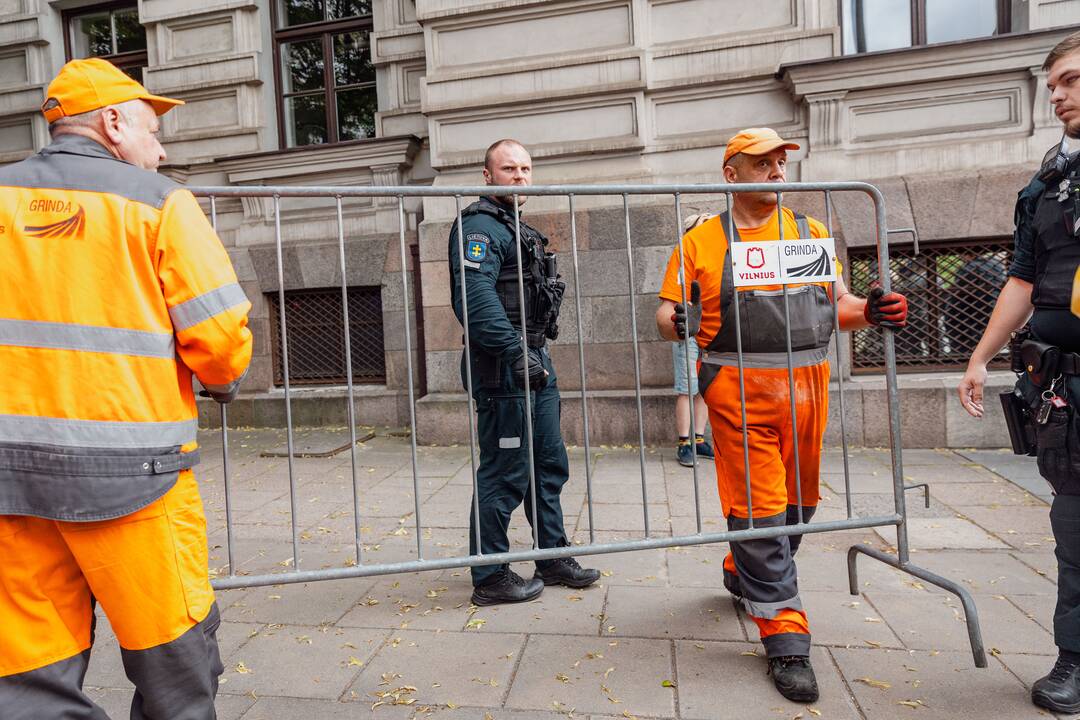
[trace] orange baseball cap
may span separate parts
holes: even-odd
[[[73,60],[65,64],[47,88],[46,99],[40,108],[49,124],[63,117],[76,115],[135,99],[145,100],[152,105],[157,115],[161,115],[178,105],[183,105],[183,101],[154,95],[111,63],[99,58]]]
[[[787,141],[780,137],[776,131],[771,128],[749,128],[741,131],[731,138],[726,147],[724,155],[725,165],[731,157],[738,153],[744,153],[750,155],[762,155],[778,148],[789,150],[797,150],[801,147],[796,143]]]

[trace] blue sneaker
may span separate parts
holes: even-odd
[[[694,453],[690,443],[680,443],[677,448],[677,459],[680,465],[687,467],[692,467],[694,463],[693,455]]]
[[[696,453],[699,457],[710,458],[710,459],[714,458],[714,451],[711,445],[703,439],[695,442],[696,449]]]

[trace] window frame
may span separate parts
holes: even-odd
[[[347,32],[365,32],[368,38],[368,51],[371,51],[370,39],[374,29],[374,7],[370,13],[342,19],[324,20],[282,28],[278,0],[270,0],[272,31],[276,112],[278,123],[279,150],[305,149],[325,145],[337,145],[367,141],[375,137],[346,140],[338,140],[339,123],[336,96],[342,90],[377,88],[377,80],[364,83],[336,86],[333,61],[333,36]],[[304,145],[287,145],[285,106],[287,98],[302,96],[318,96],[318,91],[308,91],[293,93],[284,92],[282,60],[282,47],[285,43],[316,39],[320,39],[323,52],[323,87],[321,91],[325,103],[327,142]],[[323,3],[325,17],[326,0]]]
[[[911,24],[911,42],[908,46],[878,50],[858,50],[856,44],[856,50],[847,56],[862,55],[875,52],[886,52],[918,47],[924,47],[944,44],[948,42],[964,42],[980,38],[967,38],[962,40],[948,41],[937,43],[928,43],[927,38],[926,11],[926,0],[909,0]],[[1012,33],[1012,17],[1010,0],[995,0],[997,19],[997,31],[988,37],[995,37]],[[839,22],[842,31],[844,26],[844,2],[838,4],[839,10]],[[853,32],[856,25],[856,21],[854,16],[851,22]],[[841,38],[841,51],[845,45],[845,38]]]
[[[75,59],[74,52],[73,21],[85,16],[109,11],[111,28],[111,40],[114,48],[116,44],[116,25],[112,18],[115,11],[125,9],[134,9],[138,18],[138,0],[112,0],[114,1],[61,10],[61,20],[63,29],[65,60],[70,61]],[[146,47],[142,50],[91,56],[107,60],[125,72],[130,68],[148,68],[148,53]],[[142,71],[137,81],[142,82]],[[141,27],[146,31],[139,18]]]

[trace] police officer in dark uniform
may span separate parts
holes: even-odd
[[[1080,412],[1080,320],[1069,312],[1073,278],[1080,263],[1080,151],[1080,139],[1080,33],[1074,33],[1059,43],[1047,57],[1044,66],[1055,112],[1066,128],[1061,145],[1051,149],[1034,179],[1020,193],[1016,208],[1015,251],[1008,279],[996,302],[991,317],[958,388],[962,405],[972,416],[981,417],[987,363],[1009,342],[1014,369],[1021,375],[1014,391],[1001,396],[1015,453],[1036,455],[1039,471],[1055,490],[1050,516],[1059,568],[1057,603],[1054,618],[1054,638],[1060,654],[1051,672],[1032,685],[1032,702],[1055,713],[1080,713]]]
[[[560,395],[546,342],[558,336],[557,318],[565,286],[557,272],[554,254],[546,252],[547,237],[519,220],[516,233],[513,198],[490,196],[472,204],[462,212],[463,242],[459,243],[456,222],[448,237],[452,308],[464,326],[461,292],[462,273],[467,293],[468,324],[480,459],[477,478],[481,551],[485,554],[509,551],[507,530],[511,514],[524,499],[526,514],[536,528],[540,548],[568,546],[559,493],[569,477],[568,459],[560,428]],[[600,572],[583,568],[572,558],[538,561],[534,577],[527,581],[504,564],[472,567],[473,603],[479,605],[528,601],[540,595],[545,585],[560,584],[579,589],[598,581]],[[487,185],[531,185],[531,156],[517,140],[500,140],[487,149],[484,176]],[[536,504],[534,511],[529,487],[529,444],[525,392],[531,392],[532,433]],[[525,328],[522,324],[518,268],[519,253],[525,297]],[[476,518],[470,506],[470,553],[476,554]],[[462,380],[466,384],[465,359],[462,355]],[[523,332],[529,350],[525,354],[522,341]],[[519,196],[519,208],[528,198]]]

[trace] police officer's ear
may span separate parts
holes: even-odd
[[[493,184],[493,179],[491,174],[486,164],[483,170],[483,175],[486,185],[490,185]]]

